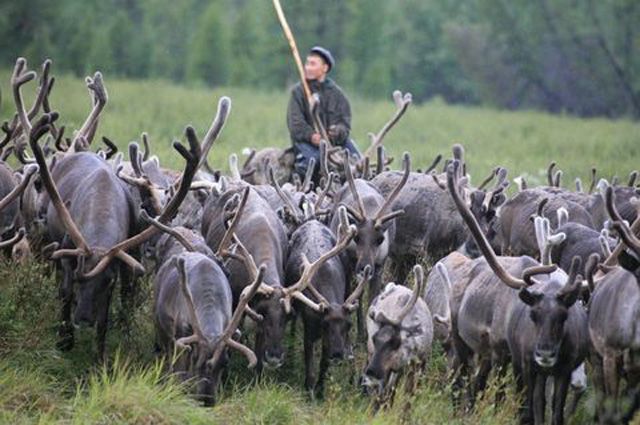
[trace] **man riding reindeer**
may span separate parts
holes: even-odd
[[[315,46],[308,52],[304,68],[304,76],[317,104],[313,106],[320,123],[327,133],[331,145],[343,147],[349,150],[356,159],[360,154],[354,142],[350,139],[351,121],[351,110],[349,102],[342,90],[327,74],[335,67],[335,61],[330,51],[320,46]],[[299,82],[293,87],[287,113],[287,123],[295,154],[295,172],[304,178],[310,159],[315,158],[315,164],[319,164],[320,154],[319,148],[322,137],[321,131],[314,123],[312,111],[306,98],[302,83]],[[314,181],[317,181],[317,171],[314,175]]]

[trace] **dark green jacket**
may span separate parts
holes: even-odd
[[[319,113],[320,119],[327,131],[331,125],[336,125],[338,132],[338,137],[330,142],[336,145],[342,145],[349,137],[351,126],[351,111],[349,102],[340,87],[327,77],[324,82],[310,81],[309,85],[312,93],[318,93],[320,100]],[[293,87],[287,113],[287,123],[292,143],[304,142],[309,143],[314,132],[313,123],[301,83],[298,83]]]

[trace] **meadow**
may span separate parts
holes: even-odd
[[[437,347],[417,393],[409,396],[401,389],[393,407],[374,415],[366,398],[360,394],[354,382],[365,361],[365,346],[357,346],[355,366],[341,365],[331,371],[324,400],[311,400],[303,390],[302,331],[300,324],[287,334],[287,366],[277,371],[267,371],[257,383],[244,366],[244,360],[235,358],[219,404],[213,409],[201,407],[188,396],[187,389],[165,373],[163,364],[156,358],[151,313],[151,278],[142,279],[133,311],[125,315],[116,296],[112,303],[112,319],[108,347],[110,361],[105,365],[95,365],[92,330],[79,332],[74,349],[67,353],[55,349],[58,310],[56,277],[53,268],[39,261],[20,267],[3,259],[0,265],[0,423],[37,423],[172,424],[197,423],[252,424],[256,423],[301,424],[416,423],[435,424],[503,424],[516,422],[518,395],[512,393],[513,384],[507,376],[507,397],[496,405],[495,393],[500,383],[493,383],[471,412],[459,412],[451,402],[444,356]],[[452,106],[437,101],[413,106],[387,138],[388,151],[398,159],[403,150],[411,151],[414,167],[426,167],[437,153],[449,156],[452,143],[464,143],[470,172],[478,182],[497,164],[508,168],[510,177],[525,175],[531,184],[543,183],[547,164],[554,159],[565,172],[564,185],[572,185],[575,176],[587,181],[590,168],[596,166],[600,177],[626,177],[640,160],[640,124],[630,121],[588,120],[530,112],[511,112]],[[211,165],[226,170],[226,157],[232,152],[240,153],[244,147],[289,146],[285,122],[287,96],[285,91],[269,93],[231,87],[215,89],[177,86],[164,81],[136,81],[112,80],[105,76],[110,98],[97,134],[114,140],[123,150],[144,131],[149,133],[153,151],[166,167],[181,168],[179,156],[170,148],[172,139],[182,138],[185,125],[190,124],[203,136],[215,112],[219,96],[230,95],[234,104],[227,126],[211,154]],[[59,75],[50,103],[61,113],[60,122],[70,129],[79,128],[91,106],[83,80]],[[353,98],[353,135],[362,148],[368,143],[366,132],[377,131],[393,112],[393,103]],[[10,71],[0,71],[1,100],[0,120],[9,119],[14,111],[9,84]],[[571,423],[587,423],[594,402],[588,393]],[[33,86],[24,93],[31,98]]]

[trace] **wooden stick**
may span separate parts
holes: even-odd
[[[321,134],[323,139],[330,143],[327,135],[320,131],[319,123],[316,121],[311,106],[313,99],[311,91],[305,77],[304,68],[299,53],[295,39],[287,21],[279,0],[273,0],[273,4],[284,33],[292,52],[299,76],[309,107],[309,112],[314,123],[314,129],[317,133]]]

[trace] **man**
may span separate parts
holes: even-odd
[[[317,46],[311,49],[307,56],[305,66],[305,77],[312,93],[317,93],[319,97],[319,118],[327,132],[332,146],[340,146],[346,148],[357,157],[361,156],[350,137],[351,123],[351,111],[349,102],[339,86],[332,81],[327,75],[335,66],[335,61],[331,53],[323,47]],[[293,87],[287,113],[287,123],[296,156],[294,169],[302,178],[305,174],[312,157],[319,165],[319,147],[322,136],[314,127],[308,103],[301,82]]]

